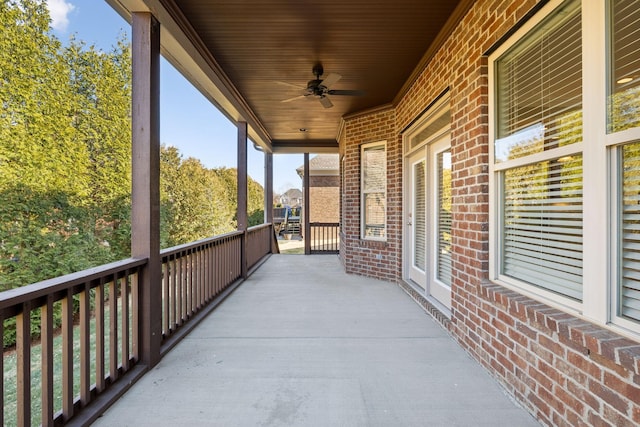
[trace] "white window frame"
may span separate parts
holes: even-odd
[[[621,231],[617,220],[621,201],[618,196],[619,192],[619,187],[623,184],[617,180],[618,172],[617,151],[626,144],[640,141],[640,127],[632,128],[617,132],[607,133],[607,111],[606,107],[608,68],[608,43],[610,35],[607,23],[603,18],[599,24],[606,37],[598,40],[602,46],[593,55],[600,54],[597,58],[600,62],[601,70],[593,70],[594,74],[599,71],[604,74],[603,83],[598,89],[601,91],[599,100],[602,113],[599,118],[598,129],[603,135],[602,142],[599,146],[601,152],[605,153],[607,161],[606,170],[603,175],[607,177],[607,189],[609,190],[608,219],[609,234],[608,239],[604,235],[603,242],[608,248],[609,257],[608,262],[608,273],[607,280],[611,285],[608,293],[604,296],[609,303],[607,312],[609,316],[608,320],[616,327],[620,328],[619,332],[624,333],[630,331],[635,334],[640,333],[640,322],[631,321],[618,315],[619,289],[620,284],[619,269],[618,237]],[[594,14],[599,13],[610,21],[609,2],[596,2],[599,10],[594,9],[592,17],[594,25],[597,18]],[[637,334],[633,337],[637,339]]]
[[[387,206],[387,146],[386,141],[377,141],[375,142],[367,143],[361,145],[361,187],[360,191],[361,201],[361,212],[360,216],[361,228],[361,240],[383,241],[387,241]],[[385,178],[384,183],[384,188],[371,190],[365,192],[365,172],[364,155],[365,151],[370,149],[382,147],[385,160],[382,166]],[[383,229],[383,236],[367,236],[366,233],[367,217],[366,219],[365,198],[366,194],[382,192],[385,202],[385,211]]]
[[[489,195],[490,233],[489,249],[490,265],[490,279],[504,286],[517,289],[520,293],[575,310],[580,310],[582,303],[572,299],[501,274],[501,242],[502,220],[499,216],[502,210],[500,205],[501,201],[502,172],[508,170],[531,164],[572,155],[583,155],[584,142],[580,142],[510,160],[496,163],[494,145],[496,137],[497,116],[496,111],[497,99],[496,78],[496,61],[511,48],[519,43],[542,21],[565,1],[557,0],[549,3],[512,35],[507,42],[498,47],[489,57],[489,124],[489,172]],[[583,175],[583,204],[585,196],[584,173]],[[585,290],[583,285],[583,302],[585,297]],[[582,252],[586,252],[584,241]],[[585,102],[583,94],[583,110]],[[583,172],[585,160],[583,156]],[[582,209],[586,211],[584,204]]]
[[[489,205],[490,227],[489,250],[489,280],[556,307],[570,311],[576,315],[609,327],[617,332],[637,339],[640,332],[640,324],[617,316],[618,265],[617,184],[616,149],[623,144],[640,140],[640,127],[607,134],[608,43],[610,29],[607,22],[609,14],[607,1],[582,0],[582,83],[583,141],[555,149],[554,157],[581,153],[583,162],[583,230],[589,230],[583,233],[583,284],[582,303],[546,290],[499,274],[502,255],[500,251],[501,226],[500,207],[501,171],[546,159],[547,152],[495,164],[494,144],[496,133],[497,119],[496,108],[495,61],[510,48],[522,40],[535,26],[565,3],[565,0],[551,0],[504,43],[489,55]]]

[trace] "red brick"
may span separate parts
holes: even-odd
[[[552,380],[555,384],[561,386],[559,387],[564,387],[566,379],[562,372],[558,371],[554,366],[552,366],[541,360],[540,360],[538,364],[538,369],[547,377]]]
[[[589,375],[593,378],[600,380],[602,376],[602,371],[600,367],[594,363],[586,359],[583,355],[570,351],[567,355],[567,361],[576,367],[581,371]]]
[[[612,390],[616,391],[624,396],[636,404],[640,404],[640,388],[636,385],[632,384],[613,374],[609,372],[605,371],[603,380],[605,386]]]
[[[611,423],[613,426],[620,427],[637,427],[637,425],[624,415],[609,407],[605,406],[603,415],[604,419]]]
[[[534,393],[531,393],[527,396],[533,405],[539,412],[538,416],[543,415],[548,418],[551,414],[550,406],[543,400]]]
[[[569,363],[565,359],[556,358],[554,362],[554,367],[560,372],[564,375],[572,379],[576,382],[580,384],[587,384],[587,375],[583,371],[579,369],[575,366]]]
[[[546,349],[550,351],[556,355],[556,356],[565,357],[566,352],[565,347],[549,338],[548,336],[544,335],[539,335],[538,342]]]
[[[610,370],[616,373],[621,377],[626,378],[630,378],[630,372],[620,365],[615,362],[609,358],[596,353],[591,353],[590,357],[593,362],[596,363],[602,367]]]
[[[567,380],[567,391],[577,398],[579,400],[589,406],[594,410],[599,412],[601,408],[600,401],[590,392],[582,385],[577,384],[570,380]]]
[[[588,417],[588,421],[591,426],[596,427],[614,427],[613,425],[606,421],[597,414],[591,411],[589,411]]]
[[[529,366],[528,373],[531,378],[534,382],[540,386],[540,387],[536,387],[536,390],[541,390],[541,386],[549,391],[553,389],[554,384],[552,380],[547,377],[540,371],[536,367]]]
[[[616,393],[611,390],[600,383],[590,379],[588,389],[593,393],[600,398],[606,403],[613,407],[620,412],[627,413],[629,409],[629,403],[622,398]]]

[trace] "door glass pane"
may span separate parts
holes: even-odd
[[[414,210],[414,234],[413,238],[414,242],[414,266],[424,271],[426,267],[426,169],[426,161],[422,160],[414,165]]]
[[[611,6],[612,25],[611,31],[609,96],[608,103],[608,132],[615,132],[634,127],[640,126],[640,8],[637,0],[619,0],[610,2]]]
[[[450,286],[451,284],[451,223],[452,219],[451,206],[451,152],[448,150],[437,154],[438,170],[438,233],[437,276],[438,280]]]

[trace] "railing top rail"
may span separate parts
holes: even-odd
[[[183,251],[192,249],[208,244],[213,243],[227,239],[237,237],[242,235],[244,233],[241,231],[234,231],[220,235],[219,235],[180,245],[164,249],[160,251],[160,256],[164,257],[178,253]]]
[[[336,227],[340,225],[339,223],[335,222],[336,223],[330,222],[311,222],[310,225],[313,226],[332,226]]]
[[[262,224],[261,224],[249,227],[248,230],[249,232],[254,231],[269,227],[273,224],[269,223],[264,223]]]
[[[120,273],[130,269],[134,269],[147,263],[147,258],[130,258],[107,264],[39,282],[18,288],[0,292],[0,310],[15,306],[22,303],[44,297],[51,294],[57,293],[84,283],[103,277]]]

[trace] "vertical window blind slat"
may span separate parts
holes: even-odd
[[[622,184],[619,197],[623,204],[620,216],[619,225],[621,232],[619,272],[620,280],[620,291],[618,307],[618,314],[640,322],[640,142],[635,142],[622,147],[621,163],[619,167],[621,174]]]
[[[414,193],[415,211],[414,226],[414,266],[423,271],[426,269],[426,236],[427,232],[426,225],[426,161],[423,160],[414,165],[414,180],[415,184]]]
[[[451,152],[449,150],[437,154],[438,184],[438,223],[437,227],[438,241],[437,248],[438,252],[437,257],[437,279],[451,287],[451,224],[452,220],[451,205]]]

